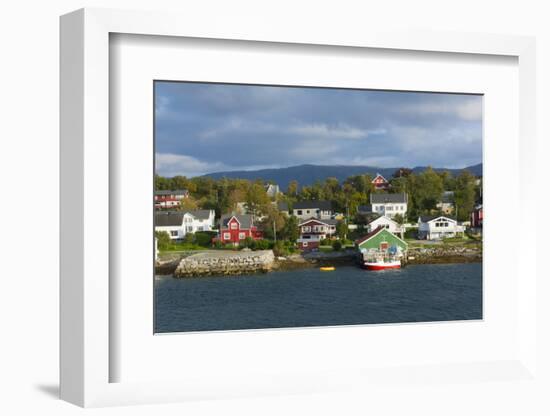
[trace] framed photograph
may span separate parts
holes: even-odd
[[[527,172],[534,145],[534,39],[486,35],[364,32],[361,36],[324,32],[248,27],[236,36],[227,23],[206,26],[185,16],[87,9],[61,17],[61,397],[82,407],[277,394],[372,389],[397,377],[403,384],[427,381],[523,380],[535,375],[536,268],[529,242],[537,238],[526,217],[517,221],[522,234],[510,256],[509,212],[527,212],[532,192]]]

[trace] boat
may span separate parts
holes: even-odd
[[[335,269],[335,267],[333,266],[323,266],[325,267],[320,267],[320,270],[323,271],[334,271]]]
[[[364,261],[363,266],[368,270],[375,270],[396,269],[401,268],[401,260],[391,260],[377,259],[375,260],[368,260]]]

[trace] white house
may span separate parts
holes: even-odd
[[[322,219],[331,219],[333,213],[332,206],[330,201],[322,201],[313,200],[309,201],[304,201],[296,202],[293,206],[293,215],[297,217],[302,220],[313,218]]]
[[[405,218],[408,206],[408,195],[405,193],[371,193],[370,198],[370,208],[373,213],[376,213],[382,216],[393,217],[397,214],[399,214]]]
[[[173,240],[180,240],[184,238],[187,233],[194,233],[198,231],[210,231],[214,228],[215,210],[193,210],[191,211],[159,211],[155,213],[155,231],[164,231],[168,233]]]
[[[449,237],[454,237],[458,234],[463,234],[465,230],[464,226],[458,224],[456,220],[443,216],[421,216],[418,220],[418,239],[437,240]]]
[[[370,233],[376,229],[380,226],[387,229],[394,235],[402,236],[404,232],[404,227],[392,219],[386,216],[382,216],[373,220],[367,224],[367,232]]]

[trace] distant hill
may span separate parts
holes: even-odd
[[[374,177],[378,172],[389,180],[398,168],[383,168],[368,166],[350,166],[336,165],[332,166],[312,165],[300,165],[285,168],[256,170],[252,171],[237,171],[217,172],[204,175],[212,178],[219,179],[224,177],[229,178],[247,179],[250,180],[261,179],[265,181],[272,181],[280,186],[282,190],[286,190],[289,183],[293,180],[297,180],[300,186],[310,185],[318,181],[322,181],[329,177],[334,177],[341,181],[350,176],[362,174],[369,174]],[[464,170],[470,171],[473,175],[482,176],[482,163],[461,169],[434,168],[435,171],[448,171],[455,176]],[[412,169],[414,173],[420,173],[427,169],[427,167],[416,167]]]

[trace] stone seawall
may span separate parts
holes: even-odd
[[[272,269],[274,261],[274,255],[272,250],[254,251],[223,251],[211,251],[198,253],[182,259],[174,272],[174,276],[179,278],[216,275],[219,276],[236,275],[261,272],[267,272]]]

